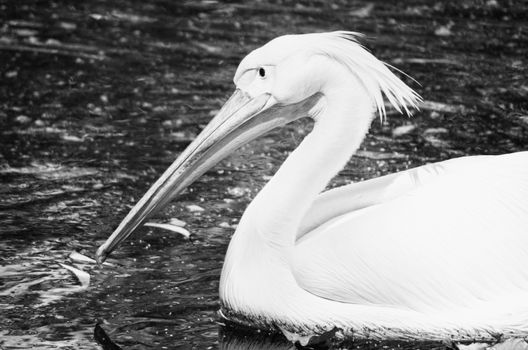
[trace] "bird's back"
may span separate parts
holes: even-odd
[[[504,321],[508,314],[523,308],[528,312],[528,151],[499,156],[466,157],[420,167],[400,174],[409,182],[415,184],[412,188],[386,201],[356,210],[332,219],[303,236],[296,245],[292,262],[292,271],[300,287],[323,298],[347,303],[388,306],[461,318]]]

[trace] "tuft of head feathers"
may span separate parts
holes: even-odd
[[[392,106],[401,113],[405,112],[407,115],[411,115],[411,109],[418,109],[418,103],[422,101],[421,97],[394,74],[388,67],[395,68],[379,60],[373,55],[362,45],[357,41],[362,34],[353,32],[343,31],[336,31],[327,33],[315,34],[320,39],[316,49],[347,67],[362,83],[372,97],[381,119],[386,118],[386,110],[383,98],[384,94]]]
[[[296,35],[285,35],[272,40],[265,45],[251,53],[243,60],[244,66],[256,64],[257,58],[261,63],[278,63],[292,55],[297,54],[311,55],[316,54],[324,55],[345,66],[357,77],[372,98],[374,104],[382,120],[386,119],[386,109],[383,98],[384,94],[392,106],[401,113],[411,114],[411,109],[418,109],[418,103],[422,101],[421,97],[403,82],[387,67],[398,70],[379,60],[357,41],[363,34],[347,31],[334,31],[336,32],[302,34]]]

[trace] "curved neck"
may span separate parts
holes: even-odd
[[[370,125],[374,112],[372,101],[366,93],[356,81],[350,81],[347,87],[340,84],[339,88],[325,90],[325,105],[317,117],[312,131],[290,155],[274,176],[256,197],[252,204],[255,223],[260,235],[271,244],[281,246],[289,246],[294,244],[297,230],[303,217],[319,193],[323,191],[329,182],[346,164],[349,159],[359,147]]]

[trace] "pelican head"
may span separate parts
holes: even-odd
[[[236,149],[268,131],[303,117],[318,119],[330,96],[341,88],[343,80],[353,80],[355,84],[347,93],[371,100],[371,106],[384,116],[385,110],[382,92],[397,109],[414,106],[417,95],[395,76],[386,66],[357,43],[357,34],[349,32],[332,32],[282,36],[251,52],[242,60],[236,71],[234,78],[236,90],[210,123],[152,186],[133,208],[110,237],[97,251],[97,260],[101,262],[148,217],[160,209],[208,170]]]

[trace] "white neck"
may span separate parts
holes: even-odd
[[[251,209],[256,211],[254,227],[258,229],[258,233],[270,243],[280,246],[290,246],[294,244],[297,229],[302,219],[318,194],[323,191],[329,182],[344,166],[360,145],[370,125],[374,110],[372,101],[355,79],[348,79],[346,84],[341,83],[335,88],[330,87],[324,91],[325,98],[324,105],[317,117],[313,130],[290,155],[273,177],[252,202]]]
[[[261,191],[246,210],[230,243],[221,276],[220,287],[220,297],[225,308],[248,314],[275,314],[269,307],[276,306],[280,309],[282,304],[269,302],[271,300],[287,300],[275,294],[287,291],[292,292],[297,289],[288,287],[295,284],[287,263],[289,247],[293,247],[300,222],[317,196],[321,192],[336,173],[342,169],[352,154],[356,151],[369,128],[373,113],[373,106],[370,98],[357,82],[350,80],[348,85],[340,83],[338,88],[324,90],[325,100],[312,131],[290,155],[267,185]],[[278,316],[280,310],[275,310]]]

